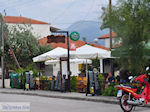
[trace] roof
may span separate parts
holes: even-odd
[[[61,29],[54,27],[52,27],[51,25],[50,30],[52,32],[54,32]]]
[[[110,34],[108,34],[110,33],[106,34],[100,37],[97,38],[99,39],[103,39],[110,38]],[[112,37],[114,37],[118,35],[114,32],[112,32]]]
[[[45,37],[38,40],[38,41],[41,46],[45,46],[50,44],[53,48],[61,47],[67,49],[67,38],[65,38],[65,43],[57,43],[51,42],[53,43],[47,43],[47,37]],[[95,47],[107,50],[109,50],[109,48],[106,48],[106,47],[94,44],[79,40],[77,41],[72,41],[70,38],[69,41],[70,43],[74,43],[76,46],[76,48],[80,47],[86,44],[88,44]]]
[[[23,24],[50,24],[48,23],[37,20],[32,19],[20,16],[4,16],[4,20],[6,23],[10,23]]]

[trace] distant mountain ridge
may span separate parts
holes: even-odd
[[[102,30],[101,31],[100,27],[102,24],[101,22],[91,21],[78,21],[69,26],[66,30],[70,31],[68,32],[77,31],[80,35],[80,40],[83,40],[83,37],[85,37],[87,42],[89,42],[93,43],[93,41],[94,39],[99,37],[107,33],[108,33],[108,29]],[[99,43],[97,44],[104,45],[104,42],[103,41],[99,41]]]

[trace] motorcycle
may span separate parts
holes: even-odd
[[[118,90],[117,94],[117,98],[119,99],[120,106],[124,112],[129,112],[134,108],[132,107],[139,106],[143,106],[148,103],[150,103],[150,83],[149,85],[150,77],[150,73],[146,73],[148,74],[144,74],[137,76],[134,77],[132,76],[129,77],[130,81],[130,83],[133,83],[134,82],[139,84],[140,86],[140,91],[138,94],[137,90],[137,86],[127,85],[125,85],[121,84],[116,86]],[[149,67],[145,69],[148,71],[149,69]]]

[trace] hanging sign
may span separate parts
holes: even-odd
[[[71,32],[70,37],[71,40],[75,41],[79,40],[80,36],[78,32]]]

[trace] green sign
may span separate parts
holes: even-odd
[[[80,36],[78,32],[72,32],[70,35],[71,40],[75,41],[79,40]]]

